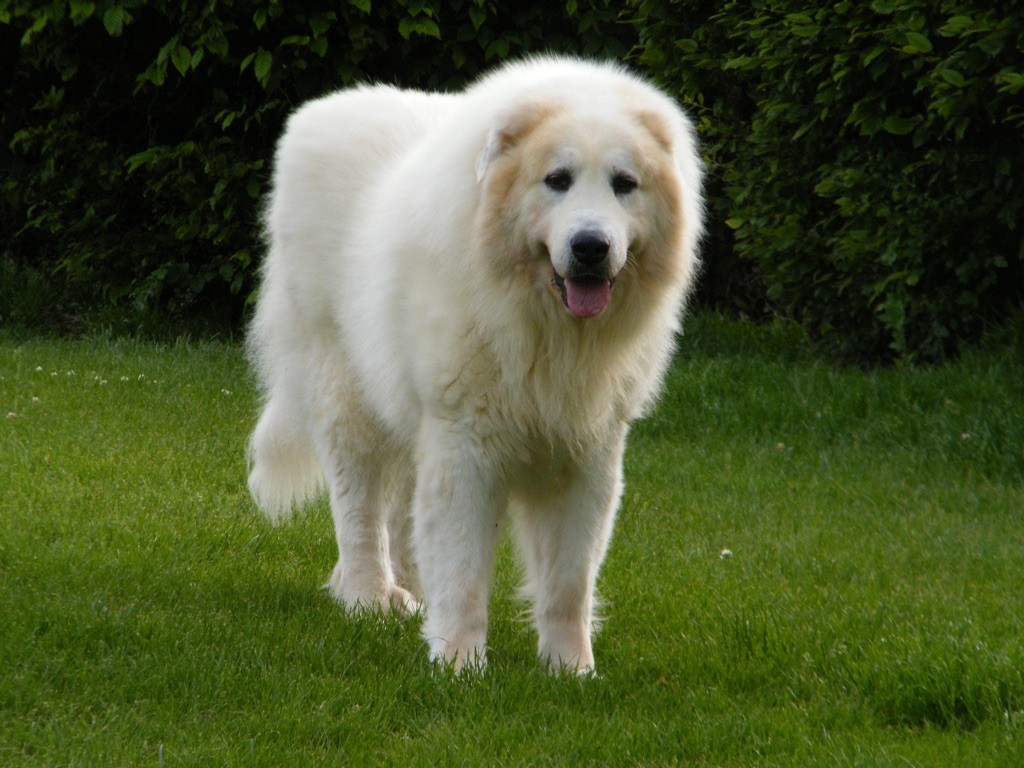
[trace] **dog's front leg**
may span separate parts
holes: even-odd
[[[507,496],[497,477],[496,469],[488,458],[482,441],[464,423],[432,418],[424,424],[420,437],[414,510],[414,544],[426,610],[423,631],[433,661],[453,664],[456,670],[483,666],[486,661],[486,639],[489,589],[501,516],[506,506]]]
[[[538,633],[538,654],[551,670],[571,670],[583,675],[595,670],[591,639],[595,605],[595,581],[609,543],[622,489],[621,461],[624,449],[626,428],[623,424],[606,444],[594,447],[577,461],[569,474],[565,487],[545,500],[526,505],[520,512],[517,527],[528,575],[526,590],[533,598],[533,617]]]

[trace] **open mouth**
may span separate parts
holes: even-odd
[[[603,312],[609,303],[611,289],[616,279],[592,275],[583,275],[574,277],[564,278],[553,268],[552,273],[552,283],[560,292],[562,301],[565,307],[576,317],[585,318],[595,317]]]

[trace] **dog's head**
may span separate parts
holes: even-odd
[[[677,280],[681,261],[692,256],[681,252],[684,220],[682,166],[677,153],[692,152],[692,145],[682,147],[679,127],[673,125],[674,115],[639,103],[624,105],[613,99],[584,104],[579,100],[546,99],[541,97],[520,104],[499,119],[491,129],[476,164],[478,182],[483,185],[482,203],[478,211],[477,234],[492,268],[523,283],[528,290],[550,292],[574,317],[587,318],[601,315],[615,300],[616,285],[645,280]]]

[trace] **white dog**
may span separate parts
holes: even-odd
[[[267,219],[269,247],[250,343],[266,401],[251,443],[250,489],[259,506],[276,520],[307,500],[327,480],[340,557],[327,586],[342,605],[415,611],[424,600],[423,632],[433,658],[461,666],[484,664],[489,586],[502,520],[511,513],[525,567],[541,658],[553,668],[591,671],[595,579],[607,548],[622,489],[622,458],[629,425],[650,407],[659,390],[695,271],[702,216],[702,171],[690,122],[674,103],[654,87],[614,66],[557,58],[537,58],[506,66],[456,96],[373,87],[342,91],[305,105],[291,118],[280,144]]]

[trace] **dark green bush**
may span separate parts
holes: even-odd
[[[501,3],[490,0],[400,0],[393,2],[306,0],[210,0],[190,3],[167,0],[0,0],[0,93],[4,103],[0,118],[0,321],[55,328],[75,326],[102,305],[105,317],[182,319],[198,312],[237,324],[252,286],[259,243],[259,202],[267,184],[269,159],[284,117],[296,103],[358,80],[379,80],[414,87],[455,87],[501,58],[543,49],[623,58],[635,41],[635,28],[619,23],[618,12],[608,0],[568,0],[563,3]]]
[[[712,217],[702,294],[707,301],[755,316],[774,311],[793,317],[840,353],[857,360],[938,360],[977,338],[987,322],[1020,310],[1024,280],[1021,227],[1024,216],[1024,17],[1010,0],[883,0],[815,6],[789,0],[715,3],[708,0],[634,0],[626,19],[610,1],[520,4],[481,0],[318,1],[230,0],[184,3],[167,0],[0,0],[0,62],[0,121],[0,321],[59,328],[78,328],[82,316],[182,319],[197,313],[237,326],[253,284],[259,241],[259,205],[269,174],[268,162],[285,116],[298,102],[357,80],[380,80],[414,87],[455,88],[501,58],[544,49],[624,59],[639,38],[640,63],[697,113],[711,171],[708,188]]]
[[[1021,307],[1024,271],[1021,230],[1024,220],[1024,15],[1012,0],[882,0],[815,5],[793,0],[713,3],[642,0],[642,61],[670,88],[694,97],[712,167],[712,245],[734,241],[736,252],[763,277],[770,302],[847,357],[862,360],[938,360],[977,339],[987,323]]]

